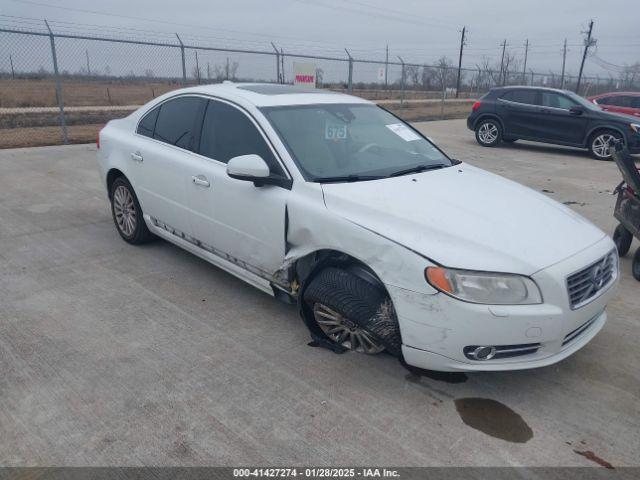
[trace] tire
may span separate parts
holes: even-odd
[[[498,145],[502,139],[502,129],[499,122],[496,120],[491,118],[480,121],[476,127],[475,134],[476,139],[479,144],[486,147],[493,147]]]
[[[638,281],[640,281],[640,246],[636,251],[633,258],[632,263],[632,274],[634,278]]]
[[[621,223],[616,228],[613,235],[613,240],[617,248],[618,253],[620,257],[625,256],[628,252],[630,248],[632,243],[633,237],[632,233],[627,230]]]
[[[612,160],[612,156],[608,144],[613,139],[621,140],[622,136],[618,132],[611,130],[598,130],[589,138],[589,152],[595,159],[603,161],[608,161]]]
[[[323,334],[332,341],[348,349],[367,354],[375,354],[385,350],[396,356],[401,354],[401,338],[396,315],[389,297],[380,287],[375,286],[359,277],[339,268],[327,267],[314,277],[304,293],[304,300],[318,327]]]
[[[134,245],[139,245],[152,241],[155,237],[148,229],[143,217],[143,213],[134,190],[127,178],[120,176],[112,184],[110,193],[112,217],[117,230],[121,237],[127,242]]]

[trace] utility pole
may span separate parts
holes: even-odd
[[[507,44],[506,39],[501,43],[502,49],[502,54],[500,72],[500,82],[503,86],[504,84],[506,79],[506,75],[504,73],[504,60],[505,52]]]
[[[85,51],[86,55],[87,73],[88,76],[92,75],[91,74],[89,58],[88,50]]]
[[[15,79],[15,74],[13,62],[11,53],[9,56],[11,69],[12,79]]]
[[[463,26],[461,37],[459,56],[459,63],[457,75],[456,89],[455,98],[458,98],[459,94],[461,75],[462,58],[463,52],[463,47],[465,46],[465,42],[466,26]]]
[[[226,72],[225,79],[228,80],[229,80],[229,57],[227,57],[226,60],[226,67],[225,74]]]
[[[209,80],[211,79],[210,68],[210,62],[207,62],[207,79]]]
[[[389,47],[387,43],[386,48],[385,67],[385,90],[389,89],[388,88],[388,72],[389,52]]]
[[[528,52],[529,44],[528,38],[525,43],[525,48],[524,63],[522,77],[522,82],[525,83],[526,69]]]
[[[588,52],[589,48],[596,43],[596,40],[592,39],[593,24],[594,24],[593,20],[590,20],[588,32],[582,32],[587,33],[587,37],[585,40],[585,45],[578,77],[577,84],[575,92],[579,94],[584,65]]]
[[[565,83],[565,67],[566,61],[567,45],[567,41],[566,37],[564,41],[563,54],[562,68],[561,81],[561,89],[564,89]]]

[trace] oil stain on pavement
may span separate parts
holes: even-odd
[[[460,398],[455,400],[455,406],[461,418],[465,424],[486,434],[496,438],[515,443],[525,443],[533,437],[533,432],[521,416],[505,405],[492,399],[478,398],[469,397],[471,398]]]

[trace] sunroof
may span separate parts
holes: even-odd
[[[298,94],[311,93],[328,93],[324,90],[296,86],[292,85],[272,84],[257,84],[255,85],[249,85],[237,87],[239,89],[241,89],[264,95]]]

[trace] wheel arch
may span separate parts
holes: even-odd
[[[593,138],[598,131],[603,131],[610,130],[615,131],[621,135],[623,139],[627,142],[627,138],[625,134],[622,129],[617,126],[609,125],[599,125],[592,128],[585,137],[584,147],[589,148]]]
[[[116,179],[120,177],[123,177],[129,181],[125,174],[120,170],[116,168],[111,168],[108,172],[106,176],[106,184],[107,190],[109,197],[111,194],[111,188]]]
[[[347,253],[334,249],[320,249],[311,252],[299,258],[291,265],[293,275],[300,285],[299,297],[301,297],[305,286],[309,283],[318,272],[327,267],[337,267],[342,268],[359,277],[388,294],[385,285],[373,269],[361,260]]]
[[[473,126],[474,130],[475,131],[480,122],[486,119],[491,119],[495,120],[499,123],[503,133],[504,133],[504,125],[502,121],[498,115],[494,113],[484,113],[480,115],[479,115],[477,119],[475,121]]]

